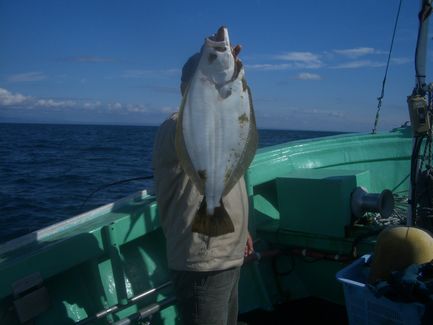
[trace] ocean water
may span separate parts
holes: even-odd
[[[59,125],[37,124],[0,124],[0,243],[44,227],[121,198],[141,189],[152,189],[152,180],[141,180],[109,187],[96,193],[82,206],[88,195],[103,185],[126,179],[152,175],[151,161],[153,142],[157,127],[144,126]],[[259,130],[260,142],[259,146],[263,147],[295,140],[333,135],[338,133],[327,132],[273,130]]]

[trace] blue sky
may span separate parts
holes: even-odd
[[[245,66],[246,76],[252,91],[258,128],[351,131],[369,132],[373,124],[398,3],[398,0],[336,1],[67,1],[0,0],[0,122],[35,122],[157,125],[178,108],[180,101],[179,84],[181,68],[189,56],[199,50],[205,37],[215,32],[220,25],[228,26],[231,42],[244,46],[240,56]],[[404,1],[402,8],[378,130],[385,131],[399,126],[408,119],[406,100],[414,85],[413,57],[417,32],[419,1]],[[433,55],[429,51],[428,59],[429,67]]]

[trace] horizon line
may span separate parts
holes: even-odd
[[[101,122],[102,123],[94,122],[89,123],[83,122],[71,122],[63,121],[61,122],[51,121],[27,122],[15,121],[0,121],[0,124],[12,124],[35,125],[69,125],[82,126],[80,125],[87,126],[116,126],[147,127],[158,127],[162,124],[135,124],[123,123]],[[266,127],[262,128],[256,128],[259,130],[285,131],[313,132],[336,133],[342,134],[347,133],[359,133],[361,132],[349,131],[323,130],[316,130],[286,129]]]

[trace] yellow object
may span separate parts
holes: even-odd
[[[391,272],[396,271],[400,271],[412,264],[421,264],[429,262],[433,259],[433,237],[427,231],[414,227],[408,227],[398,226],[388,228],[384,230],[379,234],[373,257],[373,260],[368,280],[369,283],[373,283],[379,280],[387,280]]]

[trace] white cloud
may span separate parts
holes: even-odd
[[[293,69],[295,65],[291,64],[254,64],[252,65],[246,65],[246,68],[252,70],[272,71],[277,71],[282,70]]]
[[[137,113],[144,113],[148,112],[148,110],[144,105],[140,105],[128,104],[127,106],[127,110],[128,112]]]
[[[339,69],[355,69],[359,68],[378,67],[382,67],[386,65],[386,63],[384,62],[380,62],[368,60],[361,60],[357,61],[353,61],[341,63],[334,66],[332,66],[332,68]]]
[[[175,106],[164,105],[158,106],[153,104],[131,103],[127,103],[120,101],[106,101],[91,99],[55,98],[45,98],[28,96],[18,93],[13,93],[5,88],[0,88],[0,111],[6,111],[10,115],[14,114],[18,117],[24,112],[35,117],[39,115],[46,114],[43,116],[62,116],[62,118],[88,122],[89,121],[82,116],[86,116],[96,121],[100,119],[117,123],[140,123],[147,121],[154,124],[159,123],[170,114],[178,110]]]
[[[108,109],[111,111],[120,111],[122,108],[122,104],[118,102],[114,102],[116,103],[108,103]]]
[[[14,94],[7,90],[2,88],[0,88],[0,107],[5,106],[14,106],[22,104],[26,102],[29,98],[23,95],[18,93]]]
[[[276,54],[273,58],[277,60],[281,60],[286,61],[293,62],[294,66],[294,67],[303,68],[318,68],[323,66],[323,64],[320,58],[320,55],[312,53],[313,52],[286,52],[288,53],[277,55]]]
[[[128,70],[125,70],[121,76],[122,78],[131,79],[139,79],[152,77],[159,77],[164,76],[164,77],[177,75],[181,73],[181,69],[164,69],[156,70],[136,69],[132,69]]]
[[[38,81],[43,80],[47,78],[43,73],[39,72],[29,72],[25,73],[15,74],[7,77],[7,81],[12,82],[25,82]]]
[[[414,61],[408,58],[391,58],[391,63],[399,65],[402,64],[406,64]]]
[[[59,100],[47,98],[48,99],[40,98],[36,98],[28,96],[23,95],[19,93],[14,94],[6,89],[0,88],[0,106],[9,107],[16,107],[18,106],[28,108],[48,108],[46,109],[55,108],[64,108],[78,106],[79,102],[72,100]]]
[[[320,80],[323,78],[318,74],[310,73],[306,72],[302,72],[304,73],[299,73],[296,78],[296,79],[301,80]]]
[[[16,107],[30,109],[65,109],[69,108],[88,109],[86,110],[102,107],[103,104],[99,101],[64,99],[42,98],[37,98],[29,96],[24,95],[19,93],[13,93],[4,88],[0,88],[0,107]]]
[[[348,49],[337,50],[333,50],[333,52],[339,55],[346,56],[346,57],[355,58],[371,54],[384,53],[378,51],[373,48],[367,47],[360,47],[356,48]]]
[[[87,101],[82,104],[82,106],[84,109],[93,110],[99,107],[101,107],[102,103],[99,101]]]
[[[341,119],[345,117],[344,113],[340,111],[318,109],[316,108],[304,108],[292,107],[288,109],[288,112],[294,113],[299,116],[311,115],[318,116]]]
[[[336,49],[329,51],[323,51],[320,53],[315,53],[307,51],[293,51],[275,55],[266,56],[273,61],[264,63],[246,64],[246,69],[262,71],[280,71],[284,70],[317,69],[323,68],[342,69],[376,68],[385,66],[386,61],[383,56],[383,61],[375,59],[369,59],[369,56],[376,55],[388,54],[386,52],[370,47],[358,47],[347,49]],[[400,65],[412,62],[408,58],[391,58],[391,63]],[[318,79],[317,75],[301,73],[297,77],[297,79],[305,80]],[[277,61],[285,61],[284,63],[276,62]]]
[[[70,108],[76,106],[77,106],[77,102],[72,100],[65,100],[45,99],[38,99],[34,101],[34,106],[38,107],[47,108]]]

